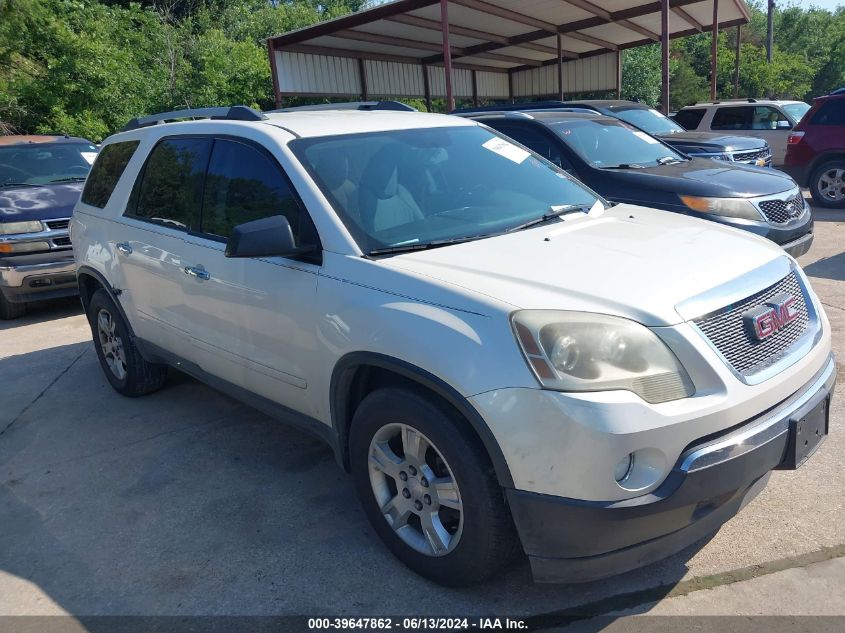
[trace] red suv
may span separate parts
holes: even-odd
[[[825,96],[816,98],[811,108],[802,118],[789,136],[784,168],[802,187],[809,188],[815,203],[826,207],[845,208],[845,87]]]

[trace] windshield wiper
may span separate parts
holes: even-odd
[[[539,217],[507,230],[508,233],[523,230],[573,212],[588,212],[592,205],[580,204],[582,205],[554,205],[550,207],[550,211]]]
[[[10,183],[4,183],[0,184],[0,188],[11,187],[38,187],[43,185],[32,183],[28,183],[12,182]]]
[[[69,177],[57,179],[49,181],[50,183],[73,182],[77,182],[84,181],[86,177],[75,176],[77,177]]]
[[[369,255],[379,255],[418,251],[467,242],[489,237],[491,234],[482,234],[475,236],[436,240],[430,242],[398,244],[398,245],[374,249],[366,253]]]
[[[638,164],[634,164],[622,163],[622,164],[606,166],[602,169],[617,169],[621,170],[628,169],[641,169],[645,166]]]

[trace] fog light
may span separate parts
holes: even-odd
[[[630,453],[617,464],[614,471],[615,480],[618,482],[623,482],[630,476],[634,463],[634,454]]]

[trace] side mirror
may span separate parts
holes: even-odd
[[[296,246],[291,227],[286,217],[279,215],[260,219],[241,224],[233,228],[232,233],[226,244],[225,256],[232,258],[245,258],[275,256],[289,256],[300,255],[313,250],[307,247],[302,248]]]
[[[776,129],[783,130],[788,130],[792,129],[792,125],[787,121],[783,120],[778,120],[776,125]]]

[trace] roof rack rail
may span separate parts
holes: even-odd
[[[712,101],[704,101],[696,102],[695,106],[696,105],[707,105],[711,104],[716,105],[723,103],[756,103],[759,101],[755,98],[747,97],[749,98],[724,99]]]
[[[417,109],[400,101],[390,100],[380,100],[378,101],[367,101],[347,102],[294,106],[267,111],[272,113],[283,112],[308,111],[353,110],[368,111],[409,111],[416,112]]]
[[[829,93],[829,95],[841,95],[845,94],[845,87],[841,87],[843,88],[836,89]]]
[[[180,110],[155,114],[136,118],[131,120],[124,126],[123,131],[128,131],[181,119],[206,118],[224,120],[247,121],[256,121],[268,119],[265,115],[252,108],[242,105],[227,107],[212,107]]]
[[[489,112],[522,111],[544,109],[555,109],[569,107],[572,105],[558,100],[539,101],[518,103],[509,103],[485,106],[462,108],[453,110],[450,114],[456,114],[460,115],[467,114],[477,114]]]

